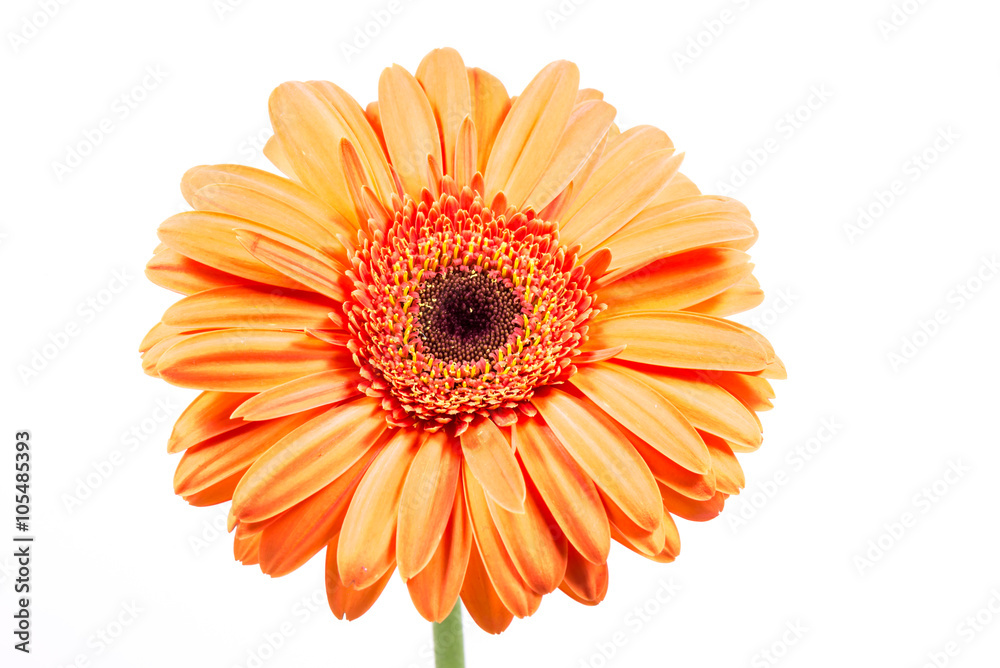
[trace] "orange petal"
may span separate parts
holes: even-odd
[[[647,155],[662,150],[673,149],[673,144],[667,135],[660,129],[646,125],[634,127],[619,135],[614,135],[613,124],[608,139],[598,161],[590,165],[585,179],[575,179],[576,188],[571,202],[568,202],[559,220],[567,220],[572,217],[621,174],[629,165]]]
[[[466,465],[463,476],[468,511],[476,543],[483,558],[486,572],[504,606],[517,617],[522,618],[533,614],[540,604],[541,596],[533,592],[520,576],[506,548],[490,513],[486,494],[481,486],[471,473],[470,469]]]
[[[461,445],[442,431],[428,436],[414,458],[405,482],[399,504],[396,550],[400,574],[404,579],[411,578],[428,564],[438,547],[453,509],[462,461]]]
[[[742,278],[737,284],[710,298],[688,307],[689,311],[722,317],[744,312],[759,306],[764,301],[764,293],[755,277],[748,275]]]
[[[546,164],[554,152],[570,116],[578,90],[579,72],[575,64],[567,61],[557,61],[544,68],[528,85],[524,91],[514,102],[498,134],[484,174],[487,200],[491,200],[496,193],[504,191],[509,202],[518,207],[523,204],[538,180],[538,165]]]
[[[478,417],[461,436],[461,443],[465,461],[474,477],[483,487],[488,495],[503,507],[514,512],[523,512],[526,491],[524,479],[511,447],[503,433],[489,418]]]
[[[379,81],[379,108],[383,130],[392,165],[398,173],[406,193],[418,201],[422,187],[437,187],[427,182],[425,172],[428,155],[432,156],[438,165],[442,164],[441,141],[433,111],[427,97],[417,80],[402,67],[395,65],[384,70]]]
[[[627,432],[626,436],[649,467],[655,479],[659,482],[690,498],[701,500],[711,498],[716,490],[716,481],[714,470],[710,468],[706,473],[694,473],[679,465],[638,437]]]
[[[242,521],[260,521],[287,509],[323,488],[345,472],[373,447],[387,427],[379,401],[363,397],[325,410],[317,417],[289,434],[261,456],[244,477],[234,495],[232,514]]]
[[[235,489],[239,481],[245,473],[249,466],[245,469],[241,470],[222,480],[199,491],[188,494],[183,494],[182,497],[189,504],[196,507],[207,507],[231,501]]]
[[[234,184],[221,183],[206,185],[195,191],[190,198],[196,209],[232,215],[259,223],[286,235],[297,239],[333,256],[346,258],[346,252],[342,243],[336,238],[337,234],[347,235],[353,231],[347,222],[341,218],[328,215],[325,224],[313,219],[290,204],[248,187]],[[300,187],[289,182],[290,187]]]
[[[550,428],[586,473],[596,482],[597,486],[618,504],[636,524],[650,530],[657,526],[662,509],[654,478],[648,467],[611,419],[585,398],[578,398],[556,388],[549,387],[536,394],[532,401]]]
[[[695,473],[705,473],[711,469],[711,458],[707,448],[693,427],[670,401],[654,387],[644,381],[643,375],[616,364],[601,362],[582,366],[570,381],[608,414],[641,439],[678,464]]]
[[[375,192],[383,201],[388,202],[396,191],[394,182],[383,145],[378,132],[372,125],[358,102],[341,88],[328,81],[310,81],[309,85],[330,105],[342,124],[348,131],[340,139],[346,139],[358,149],[362,164]]]
[[[655,528],[650,530],[637,526],[616,503],[606,495],[602,494],[611,526],[611,535],[613,539],[640,554],[649,557],[655,556],[661,552],[665,544],[665,534],[662,521],[662,506],[659,520]]]
[[[407,586],[412,600],[419,613],[428,621],[439,622],[446,618],[456,604],[465,580],[473,541],[472,532],[467,519],[463,487],[460,483],[455,489],[450,519],[433,555],[425,567],[418,573],[407,580]]]
[[[176,214],[162,223],[157,230],[158,237],[172,249],[190,258],[219,270],[245,279],[293,289],[301,289],[302,285],[263,263],[248,252],[237,240],[235,230],[240,228],[261,232],[274,232],[268,228],[248,220],[218,213],[198,211]]]
[[[264,391],[250,398],[233,411],[233,417],[248,420],[266,420],[344,401],[359,394],[357,367],[352,366],[344,368],[318,372],[292,380]]]
[[[748,219],[737,215],[724,213],[678,218],[678,212],[670,205],[649,207],[631,221],[629,228],[614,235],[603,244],[611,251],[613,257],[610,269],[623,274],[661,258],[707,246],[715,246],[736,240],[746,239],[754,236],[753,226]],[[632,231],[633,224],[636,231]]]
[[[596,605],[604,599],[608,590],[609,572],[607,564],[603,562],[595,565],[571,548],[568,558],[568,563],[564,580],[560,587],[562,591],[578,602],[588,605]]]
[[[524,582],[536,594],[545,594],[554,591],[562,580],[566,570],[567,540],[544,506],[537,490],[530,486],[525,500],[523,513],[513,513],[503,508],[487,497],[487,502],[495,525],[511,559]]]
[[[305,413],[286,418],[244,426],[239,429],[226,432],[186,450],[177,467],[174,477],[174,491],[181,495],[188,495],[205,489],[247,468],[278,441],[312,417],[316,413]]]
[[[736,284],[753,269],[753,265],[748,262],[749,256],[739,251],[720,248],[706,248],[676,255],[655,262],[607,284],[602,282],[595,286],[602,302],[608,304],[608,314],[631,311],[670,311],[681,310],[715,296]]]
[[[734,397],[712,382],[712,373],[707,374],[704,379],[697,373],[646,368],[648,381],[659,389],[685,416],[696,428],[750,449],[756,449],[762,442],[761,431],[752,413]]]
[[[269,112],[276,139],[302,184],[338,212],[341,217],[356,227],[357,222],[346,186],[339,154],[339,140],[343,137],[354,138],[353,133],[344,121],[332,108],[318,90],[304,82],[287,82],[278,86],[272,93],[269,100]]]
[[[592,563],[603,563],[607,558],[610,545],[609,523],[602,502],[593,481],[580,468],[551,431],[539,417],[522,419],[514,431],[518,451],[528,473],[553,517],[574,547]]]
[[[236,393],[205,391],[198,395],[182,413],[174,425],[167,447],[168,453],[177,453],[220,434],[233,430],[246,424],[243,420],[230,418],[232,411],[252,395],[245,393]]]
[[[258,563],[259,559],[260,534],[247,534],[241,527],[238,528],[234,537],[234,553],[235,559],[245,565],[253,565]]]
[[[718,516],[723,509],[724,503],[729,495],[720,491],[709,500],[697,501],[686,497],[665,487],[661,487],[664,505],[671,513],[691,521],[708,521]]]
[[[471,92],[466,67],[458,52],[450,48],[432,50],[421,62],[416,71],[416,78],[424,89],[440,131],[443,147],[443,165],[445,174],[456,175],[455,167],[457,140],[460,127],[464,119],[472,114]]]
[[[466,117],[460,126],[456,140],[454,174],[456,183],[459,187],[470,186],[476,172],[477,156],[477,142],[476,129],[471,117]]]
[[[328,314],[336,303],[314,293],[273,288],[239,285],[210,289],[184,298],[172,305],[163,315],[164,324],[178,328],[200,329],[238,327],[288,329],[322,328],[330,325]]]
[[[721,387],[737,398],[752,411],[765,411],[771,409],[773,405],[770,400],[775,397],[773,390],[767,379],[759,376],[729,372],[720,372],[711,375],[711,379]]]
[[[510,98],[502,82],[494,76],[478,68],[468,68],[468,74],[472,105],[472,118],[475,126],[477,141],[477,167],[475,171],[485,173],[488,160],[498,133],[511,107]]]
[[[358,618],[368,611],[381,594],[394,572],[392,565],[380,579],[366,589],[357,590],[346,586],[341,580],[338,570],[337,559],[337,546],[339,535],[327,547],[325,584],[329,606],[336,618],[351,621]]]
[[[388,568],[395,565],[395,539],[400,498],[409,468],[423,438],[422,429],[399,429],[389,440],[367,471],[353,498],[342,527],[337,555],[338,569],[342,582],[353,589],[363,589],[375,583]]]
[[[339,533],[352,498],[375,453],[373,448],[346,472],[321,490],[284,512],[258,524],[266,524],[261,537],[260,558],[261,571],[273,577],[277,577],[290,573],[306,563]]]
[[[683,154],[675,155],[672,147],[645,155],[631,163],[606,186],[560,225],[560,237],[563,243],[568,245],[581,244],[584,253],[588,253],[623,227],[641,211],[676,173],[683,159]]]
[[[248,253],[267,266],[271,267],[298,284],[304,285],[338,302],[344,301],[349,294],[339,266],[326,256],[303,245],[297,245],[292,239],[272,233],[263,233],[243,228],[236,230],[235,237]]]
[[[473,540],[471,544],[465,579],[461,591],[461,597],[467,611],[479,627],[490,634],[499,634],[507,628],[513,619],[513,615],[502,602],[487,572],[479,549]]]
[[[191,259],[174,250],[168,248],[157,253],[146,265],[144,274],[152,283],[178,293],[187,295],[222,286],[243,284],[246,280],[214,268]]]
[[[585,350],[602,349],[624,344],[628,347],[616,357],[620,359],[660,366],[695,369],[710,369],[740,371],[757,371],[767,366],[769,353],[756,338],[729,321],[685,312],[644,312],[618,315],[599,319],[593,323]]]
[[[724,493],[732,495],[738,494],[745,484],[745,479],[743,471],[733,451],[724,440],[709,434],[702,434],[711,452],[713,461],[713,467],[716,477],[718,490]]]
[[[213,185],[235,186],[254,191],[257,197],[265,197],[286,205],[325,228],[328,236],[353,232],[353,225],[332,207],[299,183],[263,170],[236,164],[203,165],[190,169],[183,177],[181,187],[184,196],[193,207],[197,208],[195,195],[203,188]],[[312,227],[301,228],[286,227],[286,221],[274,220],[275,229],[284,234],[310,241]],[[234,199],[216,200],[212,197],[209,202],[228,207],[236,206],[239,201]],[[244,217],[241,213],[228,209],[220,212]],[[276,144],[273,135],[267,145],[272,147]]]
[[[524,205],[539,211],[549,204],[557,195],[565,189],[587,163],[600,146],[615,117],[616,111],[611,105],[599,100],[589,100],[576,105],[573,109],[557,146],[551,158],[545,165],[536,185],[526,200]]]
[[[157,364],[157,370],[162,378],[178,386],[229,392],[258,392],[303,376],[331,369],[342,368],[350,361],[350,354],[301,332],[259,329],[226,329],[204,332],[187,337],[175,344],[161,356]]]

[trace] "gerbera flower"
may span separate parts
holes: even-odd
[[[619,131],[613,107],[595,90],[580,88],[577,66],[563,60],[546,66],[515,99],[493,75],[467,66],[453,49],[430,52],[413,75],[397,65],[383,71],[377,101],[364,108],[330,82],[282,83],[268,104],[274,133],[264,152],[285,176],[236,165],[198,166],[183,176],[182,192],[194,210],[171,217],[157,231],[162,242],[146,269],[152,282],[187,296],[168,309],[142,344],[144,371],[178,386],[203,390],[177,421],[168,450],[184,453],[176,470],[175,491],[195,506],[230,502],[237,559],[275,577],[291,572],[325,548],[328,601],[337,617],[357,618],[373,604],[394,572],[403,577],[418,613],[435,622],[447,617],[459,597],[478,625],[494,634],[537,609],[543,596],[557,589],[585,605],[601,602],[608,587],[607,559],[612,540],[656,562],[672,562],[680,548],[675,517],[698,521],[712,519],[745,482],[735,454],[759,448],[762,433],[754,412],[770,408],[769,378],[783,378],[783,367],[768,342],[755,331],[724,318],[757,305],[763,299],[746,252],[758,235],[745,207],[733,199],[704,195],[678,169],[682,159],[665,133],[647,125]]]

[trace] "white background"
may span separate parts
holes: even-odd
[[[727,181],[749,207],[762,234],[752,253],[767,299],[744,319],[766,333],[788,366],[759,452],[742,457],[749,488],[708,525],[680,521],[683,551],[676,564],[658,566],[617,547],[611,554],[611,590],[600,607],[584,608],[558,593],[546,598],[538,614],[491,638],[466,622],[469,666],[921,666],[930,661],[967,668],[995,665],[1000,652],[1000,549],[997,494],[998,334],[1000,228],[996,206],[1000,55],[996,35],[1000,6],[986,0],[917,0],[638,2],[618,0],[482,3],[415,0],[351,2],[185,0],[172,2],[6,0],[3,5],[0,260],[3,323],[0,540],[11,546],[14,432],[30,428],[34,450],[33,653],[13,652],[12,548],[0,548],[2,666],[246,666],[262,652],[265,666],[427,666],[430,632],[397,580],[360,622],[336,622],[322,600],[322,559],[275,581],[231,559],[231,537],[214,533],[227,508],[193,509],[171,493],[177,457],[164,452],[171,421],[194,394],[142,375],[136,347],[174,296],[141,277],[161,220],[184,207],[177,186],[188,166],[235,161],[261,166],[268,92],[283,80],[332,79],[365,103],[375,97],[379,71],[395,61],[413,71],[426,51],[447,44],[503,80],[513,95],[547,62],[563,57],[579,63],[583,85],[603,90],[624,127],[646,122],[664,128],[687,155],[684,170],[707,192],[724,192]],[[56,166],[106,119],[111,130],[68,174]],[[351,58],[344,51],[375,14],[384,16],[396,12]],[[22,373],[43,348],[51,355],[36,375]],[[108,645],[97,634],[121,632]],[[873,215],[858,227],[859,208]]]

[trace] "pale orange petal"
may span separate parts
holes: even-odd
[[[246,229],[261,233],[274,232],[271,229],[248,220],[214,212],[193,211],[177,214],[161,223],[157,231],[158,237],[174,250],[197,261],[219,270],[245,279],[293,289],[301,289],[302,285],[263,263],[248,252],[238,241],[235,233],[235,229]]]
[[[663,149],[645,155],[626,166],[619,175],[560,225],[560,238],[565,245],[581,244],[584,253],[588,253],[610,237],[638,214],[676,173],[683,159],[683,154],[674,154],[673,149]]]
[[[405,482],[399,504],[397,539],[397,557],[400,574],[404,579],[410,578],[425,568],[438,547],[453,509],[456,488],[459,483],[462,459],[461,444],[442,431],[428,436],[414,458]]]
[[[541,168],[541,175],[531,193],[524,202],[524,206],[540,211],[568,186],[599,148],[611,125],[616,113],[615,108],[601,100],[590,100],[578,104],[574,107],[558,144],[548,162]]]
[[[749,256],[739,251],[714,247],[696,250],[665,258],[640,268],[612,282],[600,282],[594,286],[602,302],[608,305],[608,313],[643,311],[672,311],[681,310],[715,296],[736,284],[753,269],[753,265],[749,263]]]
[[[360,394],[358,385],[360,380],[356,366],[346,366],[342,368],[318,372],[292,380],[264,391],[250,398],[233,411],[233,417],[256,421],[271,419],[321,406],[326,406],[340,402]]]
[[[425,169],[428,155],[432,156],[438,164],[442,164],[441,141],[433,111],[427,98],[418,81],[402,67],[395,65],[384,70],[379,81],[379,109],[385,138],[392,164],[398,174],[406,193],[418,201],[421,189],[432,185],[427,181]]]
[[[423,439],[422,430],[399,429],[389,440],[368,469],[353,498],[344,520],[337,552],[338,570],[342,582],[350,588],[363,589],[374,584],[388,568],[395,565],[395,541],[399,502],[410,465]]]
[[[489,496],[502,506],[514,512],[522,512],[526,491],[524,479],[511,447],[503,433],[489,418],[478,417],[461,436],[461,443],[466,464]]]
[[[767,366],[769,353],[754,337],[742,330],[734,323],[713,317],[683,312],[630,313],[598,319],[593,323],[585,350],[601,349],[626,344],[627,348],[616,357],[621,359],[661,366],[694,369],[708,369],[738,371],[757,371]]]
[[[643,376],[617,364],[601,362],[582,366],[570,381],[600,407],[626,428],[673,461],[695,473],[704,473],[711,469],[711,458],[707,448],[693,427],[679,410],[658,390],[644,381]]]
[[[593,481],[579,466],[539,416],[520,420],[515,432],[518,451],[527,471],[550,512],[573,546],[592,563],[603,563],[607,558],[610,545],[609,523],[602,503]]]
[[[168,248],[159,252],[147,262],[144,273],[149,280],[157,285],[181,294],[188,295],[214,288],[245,283],[244,279],[196,261],[172,249]]]
[[[523,93],[514,102],[498,134],[484,174],[487,200],[492,199],[497,192],[504,192],[509,202],[516,206],[522,205],[538,180],[538,165],[546,163],[554,152],[574,105],[579,83],[579,72],[575,64],[565,61],[557,61],[544,68],[528,85]]]
[[[262,455],[246,474],[235,492],[231,514],[242,521],[260,521],[287,509],[323,488],[349,469],[375,445],[387,426],[379,402],[368,398],[360,398],[325,410],[317,417],[291,433]]]
[[[651,530],[658,525],[661,505],[652,473],[626,438],[610,419],[587,399],[575,397],[559,389],[548,387],[535,395],[532,402],[539,410],[546,423],[582,468],[608,496],[612,499],[639,525]]]
[[[325,585],[330,608],[336,618],[351,621],[358,618],[368,611],[381,594],[394,572],[394,568],[390,567],[379,580],[366,589],[357,590],[346,586],[341,580],[338,570],[337,561],[337,549],[338,536],[327,546],[326,557]]]
[[[434,49],[422,60],[415,73],[416,78],[424,89],[438,126],[443,146],[443,166],[445,174],[456,175],[456,151],[460,126],[465,118],[471,116],[472,108],[470,85],[466,67],[458,52],[450,48]]]
[[[497,135],[510,109],[511,103],[510,98],[502,82],[494,76],[478,68],[468,68],[468,75],[472,99],[472,118],[475,126],[477,141],[477,171],[484,173]]]
[[[461,591],[461,597],[467,611],[478,626],[488,633],[499,634],[507,628],[513,619],[513,615],[502,602],[487,572],[478,546],[472,540],[465,579]]]
[[[248,253],[266,265],[273,268],[297,284],[306,286],[339,303],[346,299],[349,287],[342,274],[340,268],[332,259],[304,246],[296,244],[293,239],[270,232],[264,232],[240,228],[236,230],[235,237]]]
[[[241,393],[206,391],[198,395],[181,414],[174,425],[167,447],[169,453],[181,452],[210,438],[237,428],[246,424],[243,420],[230,418],[233,410],[253,394]]]
[[[304,329],[311,327],[318,328],[331,326],[328,314],[335,306],[335,302],[314,293],[258,286],[241,285],[210,289],[182,299],[167,309],[163,316],[164,324],[175,327],[193,329],[226,328],[231,327]]]
[[[446,528],[431,559],[421,571],[407,580],[407,586],[412,600],[419,613],[428,621],[439,622],[445,619],[457,602],[465,582],[473,541],[472,531],[467,518],[462,484],[457,484],[455,490],[450,517]]]
[[[463,475],[466,499],[475,541],[482,556],[486,572],[504,606],[517,617],[522,618],[533,614],[540,604],[541,596],[533,592],[520,576],[503,542],[490,513],[486,495],[482,487],[466,465]]]
[[[346,349],[339,349],[300,332],[262,329],[224,329],[195,334],[179,341],[162,354],[157,363],[157,371],[162,378],[177,386],[231,392],[258,392],[312,373],[344,367],[352,359]]]
[[[260,542],[260,567],[263,572],[275,578],[290,573],[306,563],[339,533],[352,498],[375,453],[374,449],[356,462],[349,470],[318,492],[284,512],[259,524],[265,524]]]

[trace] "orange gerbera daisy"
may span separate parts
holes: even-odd
[[[456,50],[430,52],[413,75],[397,65],[383,71],[377,101],[364,108],[330,82],[284,83],[274,91],[269,105],[274,134],[264,152],[285,176],[237,165],[198,166],[183,176],[182,192],[194,210],[171,217],[158,228],[161,244],[146,269],[150,281],[186,296],[168,309],[142,344],[144,371],[179,386],[204,390],[177,421],[168,450],[182,453],[174,489],[194,506],[231,502],[236,558],[276,577],[293,571],[326,547],[326,585],[332,612],[350,620],[366,612],[398,570],[421,616],[440,622],[460,598],[479,626],[495,634],[538,609],[542,596],[558,588],[582,604],[597,604],[607,592],[610,541],[656,561],[671,562],[680,551],[675,516],[698,521],[714,518],[745,481],[734,454],[759,448],[762,433],[754,412],[770,408],[769,378],[783,378],[783,367],[762,335],[723,317],[753,307],[763,299],[746,252],[758,235],[745,207],[730,198],[703,195],[678,169],[682,160],[665,133],[648,125],[621,131],[612,123],[616,112],[596,90],[580,89],[577,66],[563,60],[548,65],[513,99],[493,75],[465,65]]]

